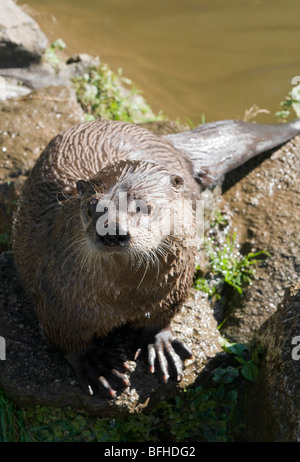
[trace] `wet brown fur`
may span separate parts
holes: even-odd
[[[175,149],[169,141],[157,137],[141,127],[120,122],[96,121],[77,125],[60,134],[50,142],[32,170],[24,186],[15,216],[13,230],[13,248],[16,265],[24,286],[34,299],[38,317],[50,338],[65,354],[83,349],[90,344],[95,337],[103,337],[114,328],[128,323],[137,328],[147,326],[166,327],[187,297],[193,279],[195,249],[187,245],[185,235],[177,239],[167,235],[155,251],[151,252],[151,236],[141,237],[138,230],[133,245],[123,252],[100,251],[93,246],[94,230],[91,225],[85,226],[82,211],[90,197],[108,193],[121,181],[126,184],[130,193],[147,200],[157,192],[166,198],[183,196],[187,198],[197,198],[199,187],[193,177],[191,164],[186,156]],[[93,189],[80,199],[76,189],[76,181],[89,179]],[[184,179],[184,189],[177,191],[172,182],[172,175],[180,174]]]

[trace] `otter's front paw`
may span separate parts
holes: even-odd
[[[175,337],[170,327],[160,330],[152,328],[145,328],[142,332],[140,344],[135,354],[134,360],[140,355],[141,351],[147,347],[148,351],[148,360],[150,368],[150,372],[154,374],[156,365],[158,366],[159,371],[159,375],[161,375],[164,382],[167,382],[170,376],[175,378],[178,382],[182,379],[183,371],[183,361],[186,359],[192,359],[193,357],[192,353],[184,344]]]
[[[114,388],[124,387],[128,387],[130,384],[128,377],[124,373],[129,370],[125,362],[114,352],[101,350],[96,347],[91,347],[83,352],[77,353],[71,353],[65,356],[75,373],[83,390],[89,394],[99,393],[104,396],[113,398],[116,396],[116,392]]]

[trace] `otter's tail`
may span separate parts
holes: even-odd
[[[261,153],[272,149],[286,142],[295,136],[300,133],[300,119],[293,122],[279,125],[272,125],[260,124],[231,120],[225,120],[202,125],[193,130],[176,134],[162,136],[168,140],[178,149],[186,153],[192,162],[195,179],[205,187],[218,181],[225,174],[241,165],[251,158]]]

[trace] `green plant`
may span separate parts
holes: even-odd
[[[206,389],[201,386],[194,389],[187,389],[184,395],[180,396],[175,399],[175,405],[165,404],[163,418],[163,422],[168,422],[169,432],[168,441],[183,442],[203,441],[216,442],[224,442],[230,440],[230,426],[232,415],[237,403],[237,393],[235,389],[227,390],[222,383],[215,388]]]
[[[175,121],[176,123],[177,124],[182,127],[186,127],[187,130],[191,130],[195,128],[196,126],[195,124],[189,117],[185,117],[183,123],[180,118],[181,117],[177,117]]]
[[[258,373],[258,369],[257,365],[258,361],[259,350],[252,351],[248,345],[239,343],[231,343],[222,337],[221,336],[220,340],[223,350],[227,352],[228,354],[233,355],[234,359],[241,365],[237,367],[229,366],[225,368],[218,368],[214,371],[214,375],[213,380],[219,383],[230,383],[241,373],[243,377],[252,382],[256,380]]]
[[[255,273],[255,269],[249,268],[260,262],[255,258],[263,254],[269,255],[266,251],[261,251],[254,253],[251,252],[243,256],[238,250],[235,242],[236,238],[236,233],[234,233],[231,241],[229,235],[227,236],[225,245],[216,248],[211,241],[208,241],[208,253],[213,271],[216,274],[224,278],[224,282],[233,287],[242,295],[242,285],[251,283],[251,279]]]
[[[202,113],[201,116],[201,121],[196,123],[188,117],[184,117],[184,121],[182,122],[180,118],[181,117],[177,117],[175,122],[180,126],[186,127],[187,130],[192,130],[202,124],[205,124],[205,113]]]
[[[285,98],[280,104],[280,108],[279,109],[275,114],[275,116],[279,118],[282,122],[286,122],[290,115],[292,107],[295,110],[297,117],[300,117],[300,85],[298,85],[291,90]]]
[[[237,392],[233,389],[227,389],[222,383],[210,389],[200,387],[186,390],[173,400],[164,401],[150,411],[114,419],[98,417],[79,413],[68,407],[62,409],[58,408],[38,406],[25,410],[18,407],[2,393],[0,393],[0,442],[16,442],[27,441],[50,442],[143,442],[174,441],[178,442],[187,441],[230,441],[230,432],[231,418],[237,404]]]
[[[224,227],[228,225],[229,224],[228,220],[221,210],[217,209],[214,213],[214,219],[211,226],[213,227],[217,226],[218,227]]]
[[[53,64],[57,64],[61,61],[58,55],[57,54],[58,51],[61,51],[67,46],[61,38],[58,38],[58,39],[54,41],[46,51],[45,54],[45,59],[49,62]]]
[[[120,120],[135,123],[146,122],[150,120],[163,120],[164,116],[160,112],[158,115],[154,115],[150,107],[141,96],[139,91],[133,86],[131,81],[123,76],[120,68],[116,74],[105,64],[101,64],[100,66],[91,68],[84,76],[75,78],[73,80],[78,100],[85,112],[87,120],[93,120],[96,118],[101,118],[115,120]]]
[[[10,236],[6,233],[2,233],[4,234],[0,234],[0,244],[3,244],[9,247],[10,245]]]
[[[31,440],[26,427],[25,413],[22,409],[17,406],[0,390],[0,442],[29,441]]]
[[[239,294],[243,293],[243,286],[250,283],[256,271],[251,267],[260,262],[255,258],[261,255],[270,255],[265,251],[261,251],[254,253],[251,252],[243,256],[239,251],[236,242],[236,233],[234,233],[231,240],[228,234],[224,245],[217,245],[215,241],[210,238],[205,241],[205,246],[208,256],[209,262],[208,267],[209,283],[207,278],[196,276],[194,283],[194,287],[199,290],[203,290],[211,296],[218,293],[218,287],[224,283],[234,288]],[[200,270],[198,265],[196,271]]]

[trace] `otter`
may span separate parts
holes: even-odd
[[[194,274],[196,247],[193,239],[195,202],[201,197],[201,189],[210,185],[225,173],[263,150],[270,149],[300,132],[298,124],[287,124],[284,128],[266,126],[264,130],[254,124],[225,122],[219,128],[219,134],[227,126],[227,136],[220,136],[219,143],[215,132],[209,126],[208,131],[215,139],[217,154],[214,158],[214,145],[211,138],[204,145],[207,134],[204,127],[181,134],[158,137],[140,126],[118,121],[97,120],[76,125],[57,135],[44,150],[27,178],[18,202],[13,224],[13,250],[16,267],[25,289],[33,299],[38,319],[52,342],[62,352],[73,369],[83,389],[89,394],[98,393],[111,397],[116,397],[116,388],[129,386],[126,363],[113,351],[102,349],[95,340],[103,338],[115,328],[126,325],[143,332],[134,358],[137,359],[142,351],[147,351],[150,373],[158,370],[166,383],[172,373],[177,381],[181,379],[185,359],[192,357],[192,351],[175,337],[170,326],[171,321],[188,297]],[[236,126],[242,134],[239,151],[225,144],[237,136]],[[259,142],[254,144],[253,129]],[[175,228],[184,215],[180,229]]]

